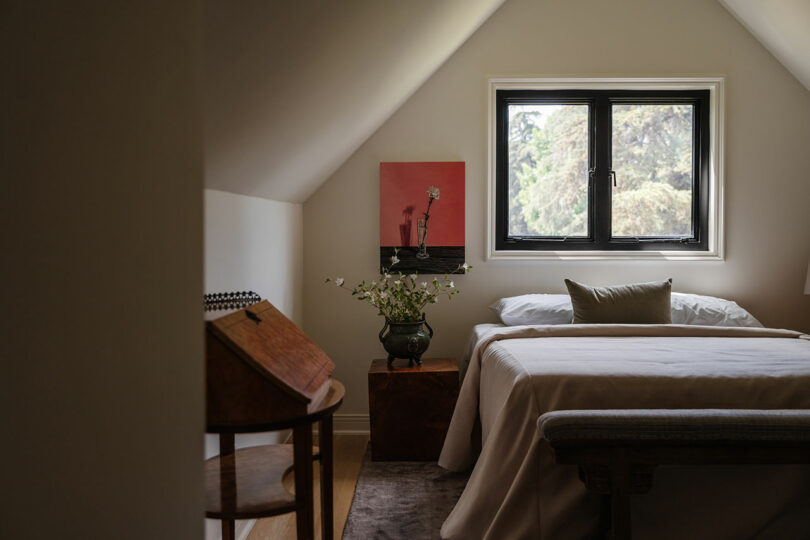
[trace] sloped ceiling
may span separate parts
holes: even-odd
[[[504,0],[294,0],[284,1],[248,0],[237,2],[210,0],[206,3],[206,187],[289,202],[303,202],[502,4]]]
[[[810,91],[810,0],[719,0],[773,55]]]

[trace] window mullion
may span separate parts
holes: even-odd
[[[609,244],[611,227],[611,189],[609,176],[611,144],[611,104],[607,94],[598,93],[594,102],[595,113],[594,118],[593,139],[595,175],[593,179],[592,198],[591,202],[594,240],[596,249],[603,249]]]

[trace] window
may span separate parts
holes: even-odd
[[[653,84],[607,86],[607,82],[588,88],[514,88],[493,88],[494,98],[494,205],[494,253],[588,252],[632,254],[672,253],[718,255],[716,206],[719,189],[712,167],[712,87],[680,88],[669,83],[664,89]]]

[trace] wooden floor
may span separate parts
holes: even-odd
[[[335,539],[340,539],[346,522],[369,437],[365,435],[336,434],[334,438],[334,523]],[[257,520],[247,540],[296,540],[295,513],[290,513],[279,516]],[[320,499],[318,465],[316,461],[315,466],[315,490],[314,494],[315,538],[321,539]],[[292,493],[294,482],[292,474],[288,474],[283,482]]]

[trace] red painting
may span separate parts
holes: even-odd
[[[393,270],[404,272],[418,271],[422,273],[453,273],[464,263],[465,217],[465,162],[382,162],[380,166],[380,260],[382,268],[390,266],[390,259],[396,247],[398,261]]]

